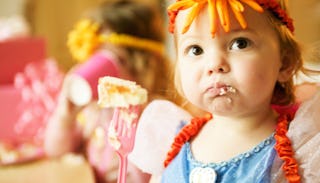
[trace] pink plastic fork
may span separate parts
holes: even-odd
[[[113,116],[109,128],[109,136],[108,138],[111,145],[114,148],[118,155],[120,162],[118,173],[118,179],[117,183],[126,183],[127,166],[128,162],[127,157],[129,153],[133,150],[137,125],[140,113],[140,106],[138,105],[136,106],[130,106],[129,108],[117,107],[115,108]],[[110,136],[110,134],[114,134],[114,137]]]

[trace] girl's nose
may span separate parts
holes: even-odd
[[[220,73],[220,74],[229,72],[230,71],[230,67],[226,60],[221,56],[217,56],[219,57],[212,58],[208,61],[207,68],[207,74],[210,75],[214,74],[215,73]]]

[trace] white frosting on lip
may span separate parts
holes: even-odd
[[[227,86],[225,87],[221,87],[220,90],[219,95],[221,95],[219,96],[224,95],[229,92],[230,93],[236,93],[236,89],[231,86]]]

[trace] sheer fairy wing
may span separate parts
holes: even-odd
[[[295,116],[295,119],[291,123],[288,132],[288,136],[291,140],[293,144],[295,151],[295,156],[298,161],[300,167],[299,171],[301,172],[302,178],[302,182],[316,182],[320,180],[320,142],[320,91],[319,88],[314,96],[306,102],[302,103],[300,107]],[[281,168],[281,164],[282,164],[280,160],[276,160],[273,168],[275,181],[273,182],[283,182],[283,172]]]
[[[178,130],[180,125],[184,122],[190,121],[191,115],[186,111],[169,101],[165,100],[155,100],[148,105],[145,109],[141,115],[138,125],[136,136],[135,146],[133,152],[129,156],[129,160],[143,171],[155,175],[160,175],[163,169],[163,162],[170,147],[173,139]]]

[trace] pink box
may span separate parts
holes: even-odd
[[[21,102],[21,92],[12,85],[0,85],[0,102],[1,100],[0,107],[0,141],[4,140],[7,141],[16,141],[18,137],[14,130],[15,125],[21,113],[21,109],[19,109],[19,105]]]
[[[16,130],[17,122],[21,116],[22,112],[23,112],[23,108],[21,108],[21,99],[22,101],[21,90],[17,89],[12,85],[0,85],[0,100],[2,101],[0,104],[0,143],[3,149],[2,153],[3,157],[0,160],[0,166],[13,164],[18,163],[22,163],[38,159],[44,156],[44,152],[41,146],[29,140],[31,138],[22,133],[18,134]],[[14,152],[16,156],[12,159],[6,159],[4,154]],[[25,150],[25,147],[27,147],[28,151]]]
[[[0,84],[13,84],[15,74],[24,70],[25,65],[30,62],[37,61],[41,61],[46,58],[46,46],[44,38],[26,37],[23,38],[19,38],[5,41],[0,43]]]

